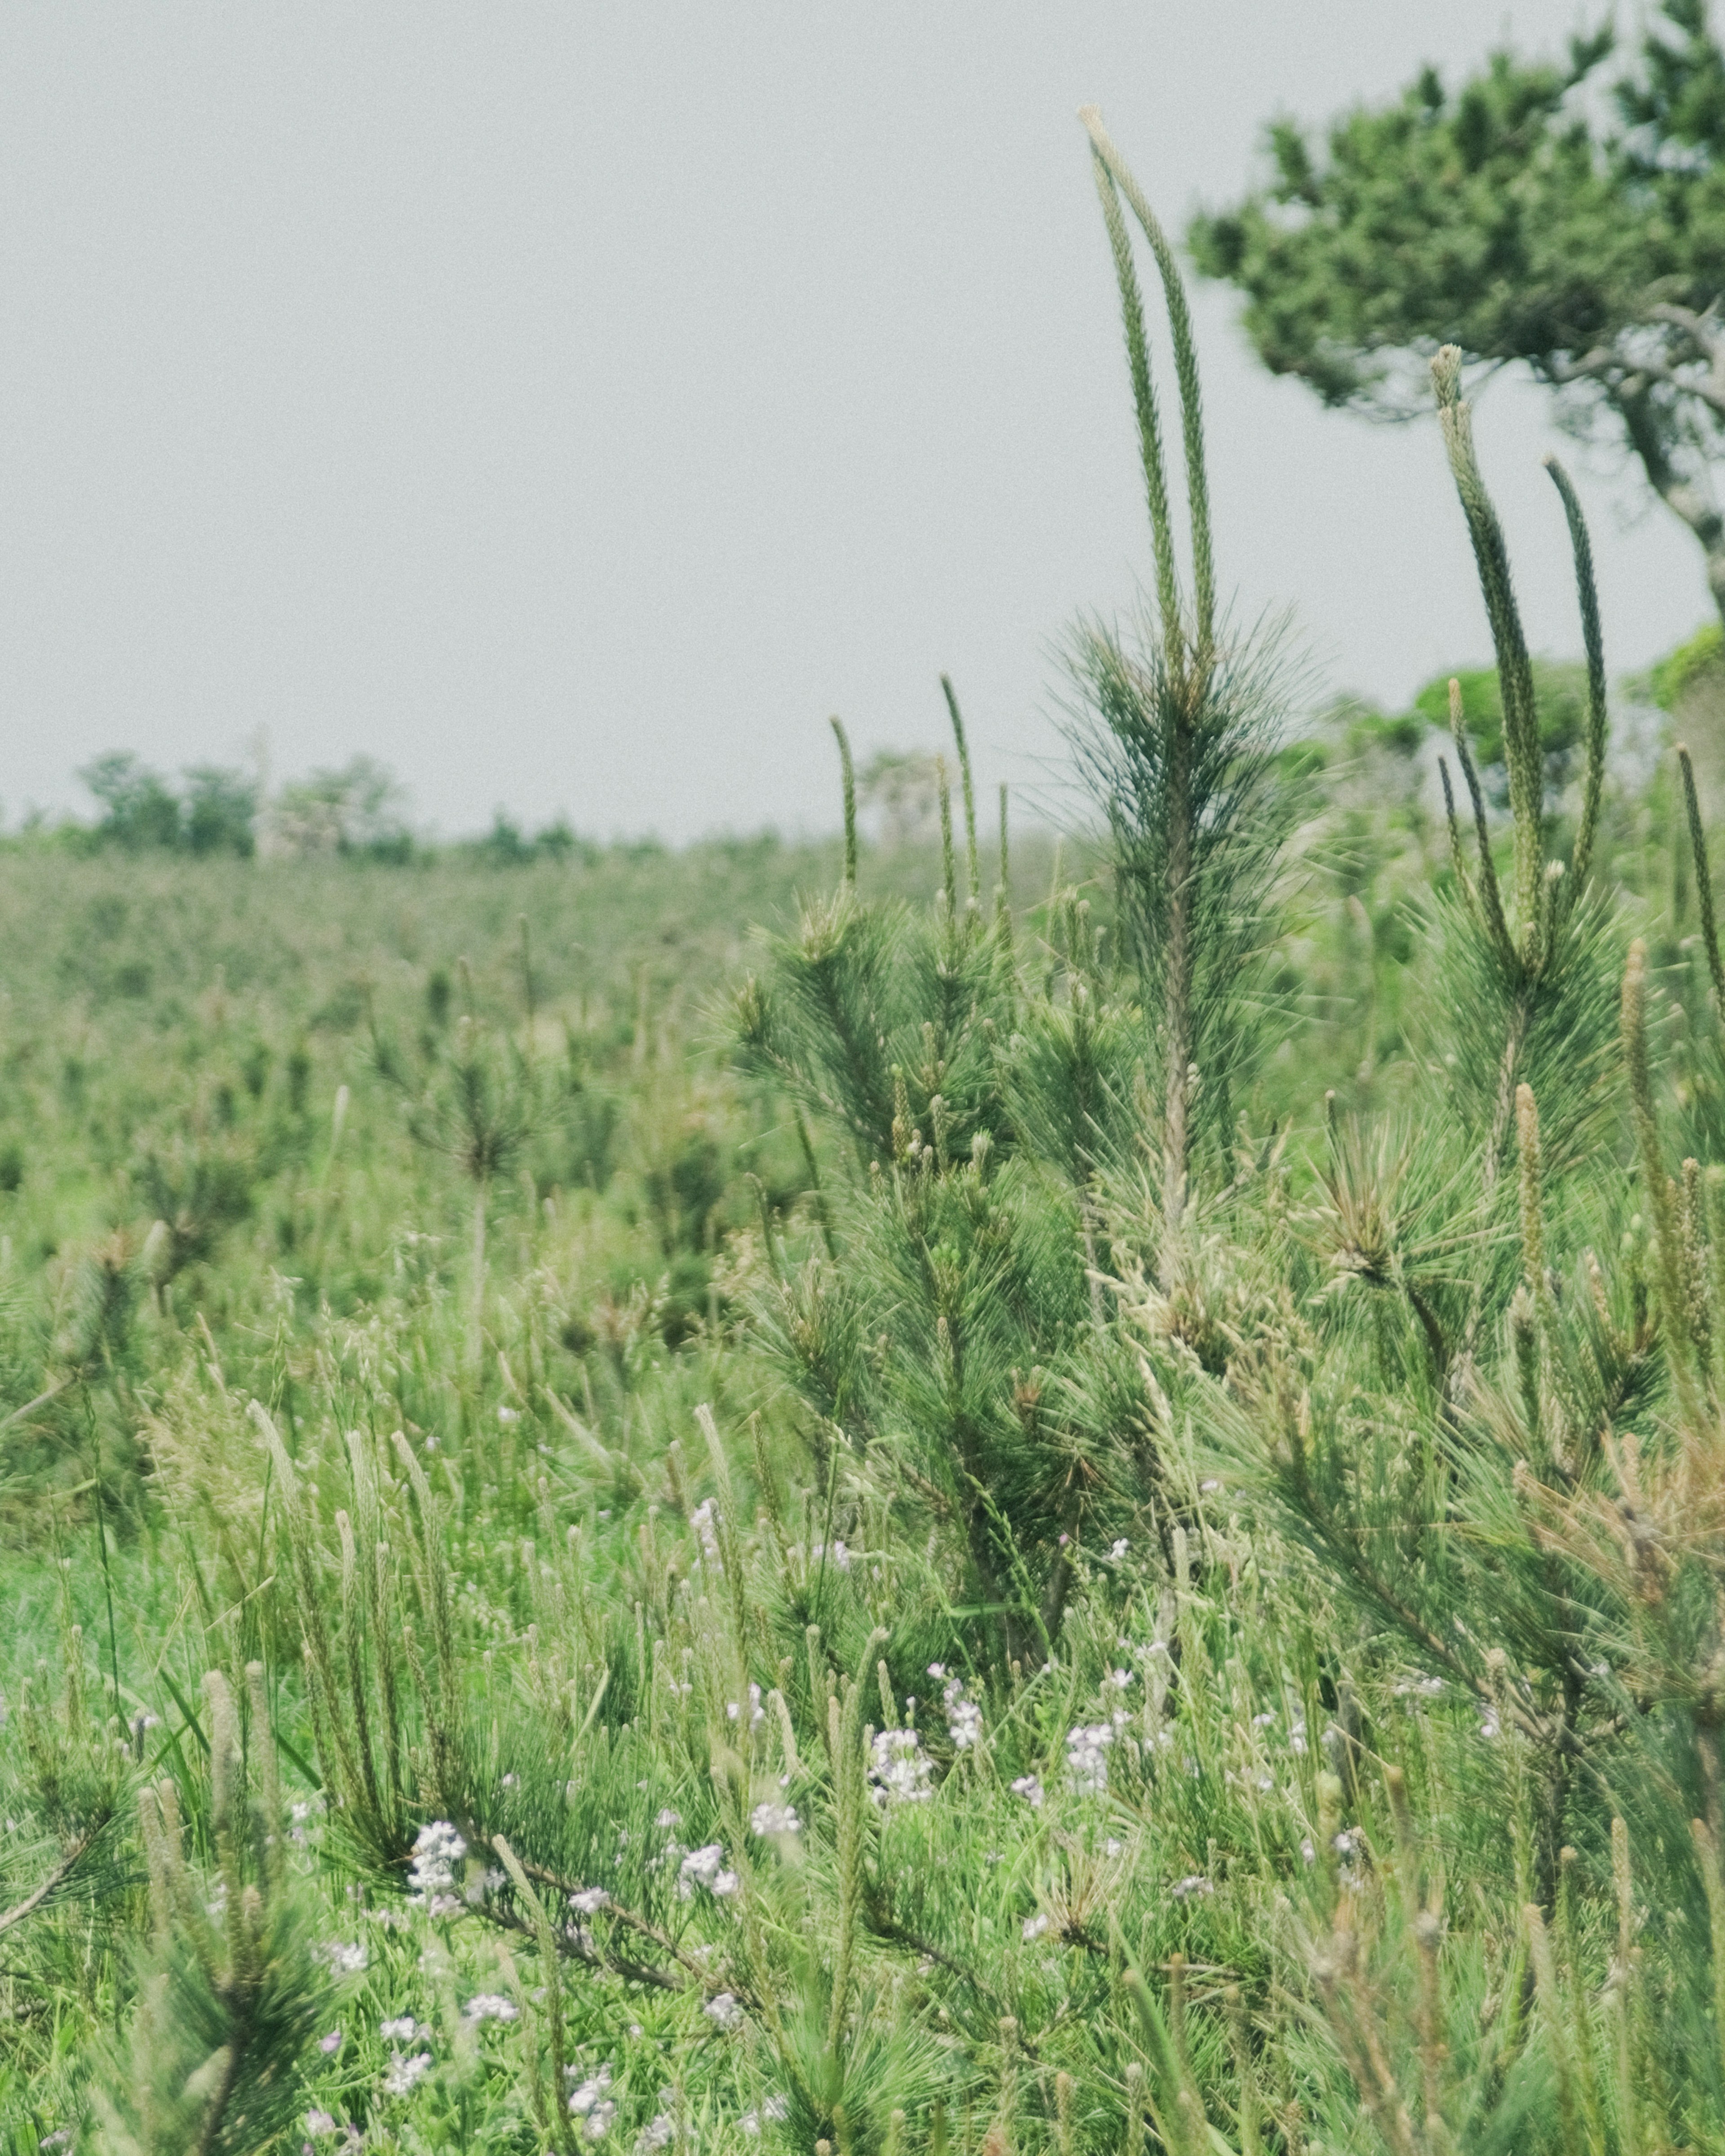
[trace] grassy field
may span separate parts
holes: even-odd
[[[960,723],[936,844],[859,849],[847,768],[845,838],[829,847],[392,849],[393,859],[191,856],[180,807],[121,758],[103,782],[130,819],[0,846],[0,2149],[136,2155],[311,2149],[880,2156],[1449,2156],[1458,2150],[1605,2156],[1725,2148],[1725,979],[1708,860],[1725,704],[1717,636],[1670,660],[1651,758],[1617,757],[1582,514],[1566,492],[1586,660],[1563,670],[1530,662],[1450,352],[1433,375],[1498,656],[1407,719],[1345,706],[1291,743],[1274,653],[1217,636],[1194,373],[1169,264],[1191,549],[1181,573],[1125,217],[1137,198],[1094,120],[1097,177],[1120,275],[1158,579],[1142,633],[1092,622],[1071,640],[1072,747],[1091,830],[979,851]]]
[[[1254,1437],[1292,1356],[1354,1447],[1328,1502],[1394,1510],[1412,1433],[1453,1414],[1420,1327],[1460,1341],[1472,1270],[1491,1271],[1512,1367],[1521,1230],[1467,1169],[1469,1116],[1425,977],[1455,924],[1455,869],[1409,764],[1340,737],[1280,772],[1297,809],[1252,1019],[1266,1051],[1209,1155],[1177,1265],[1156,1180],[1147,1025],[1106,844],[1018,846],[1012,906],[945,896],[939,853],[865,854],[849,900],[840,850],[754,842],[531,863],[193,860],[30,839],[0,855],[7,1086],[0,1140],[8,1813],[0,2123],[9,2148],[198,2146],[214,2060],[238,2061],[213,2148],[690,2146],[1189,2143],[1180,2105],[1205,2107],[1235,2147],[1373,2146],[1353,2020],[1406,2069],[1438,2040],[1396,1964],[1420,1934],[1405,1866],[1450,1878],[1439,2114],[1461,2087],[1513,2146],[1558,2067],[1519,1907],[1560,1832],[1594,1835],[1553,1886],[1575,2008],[1612,2074],[1608,1951],[1579,1881],[1611,1900],[1610,1809],[1574,1777],[1554,1820],[1486,1604],[1463,1668],[1422,1613],[1444,1592],[1428,1552],[1380,1553],[1402,1585],[1341,1578]],[[1666,977],[1706,997],[1665,780],[1607,808],[1615,935],[1648,929]],[[1590,1196],[1553,1186],[1553,1235],[1584,1222],[1645,1312],[1646,1235],[1603,1071],[1575,1112],[1599,1140]],[[1651,2063],[1694,1910],[1653,1910],[1633,2041]],[[1322,2018],[1324,1953],[1352,1905],[1375,1904],[1335,2026]],[[1713,1031],[1672,1060],[1680,1113],[1706,1120]],[[884,1106],[830,1036],[865,1007]],[[1654,1399],[1652,1333],[1625,1310],[1620,1352]]]

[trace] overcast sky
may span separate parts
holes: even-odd
[[[118,745],[161,767],[242,760],[261,728],[278,776],[372,753],[408,782],[418,816],[449,833],[482,826],[499,804],[532,825],[561,811],[594,835],[828,826],[837,805],[827,713],[842,712],[860,752],[940,741],[939,670],[956,676],[984,778],[1031,782],[1054,746],[1058,644],[1076,611],[1128,605],[1148,559],[1111,275],[1076,108],[1093,99],[1168,221],[1240,192],[1272,111],[1315,117],[1394,90],[1428,57],[1453,74],[1502,38],[1554,51],[1582,17],[1570,0],[714,0],[129,5],[17,0],[0,12],[0,787],[8,811],[80,803],[75,767]],[[1434,425],[1388,429],[1331,414],[1249,359],[1224,290],[1198,292],[1221,577],[1245,613],[1291,604],[1326,681],[1394,703],[1435,670],[1490,650]],[[1707,617],[1699,554],[1685,531],[1604,464],[1579,473],[1594,526],[1613,669],[1643,663]],[[1533,642],[1577,649],[1560,509],[1538,461],[1555,440],[1537,393],[1502,381],[1483,400],[1477,434],[1511,535]]]

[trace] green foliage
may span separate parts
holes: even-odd
[[[1674,713],[1696,685],[1720,674],[1722,656],[1725,656],[1725,624],[1707,624],[1695,635],[1669,654],[1651,669],[1651,686],[1654,701],[1666,711]]]
[[[1291,120],[1269,130],[1270,182],[1231,209],[1196,219],[1190,237],[1199,266],[1246,294],[1246,331],[1267,367],[1305,379],[1327,403],[1404,413],[1420,395],[1409,364],[1452,343],[1471,362],[1524,363],[1563,397],[1575,424],[1595,424],[1639,460],[1649,484],[1702,545],[1713,594],[1725,611],[1725,531],[1706,480],[1725,420],[1716,305],[1725,264],[1725,60],[1702,0],[1665,0],[1626,56],[1610,28],[1574,38],[1564,64],[1525,60],[1503,51],[1454,89],[1429,67],[1389,105],[1356,108],[1331,125],[1321,149]]]
[[[1428,681],[1414,697],[1414,713],[1430,727],[1449,732],[1449,680],[1454,677],[1461,685],[1462,716],[1489,793],[1499,808],[1507,807],[1508,797],[1502,689],[1497,668],[1459,670]],[[1584,746],[1588,726],[1587,675],[1584,665],[1537,660],[1532,665],[1546,801],[1553,801],[1569,781],[1578,751]]]
[[[116,752],[101,757],[79,774],[103,810],[90,836],[98,845],[114,845],[132,853],[144,848],[187,851],[197,855],[231,852],[247,858],[254,852],[258,796],[255,783],[242,773],[216,767],[198,767],[186,772],[184,788],[178,793],[130,752]]]

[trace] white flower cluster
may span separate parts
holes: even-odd
[[[875,1738],[869,1775],[876,1804],[923,1801],[931,1795],[930,1781],[932,1765],[914,1729],[885,1729]]]
[[[1076,1727],[1067,1733],[1067,1769],[1074,1790],[1080,1794],[1105,1794],[1107,1788],[1107,1750],[1115,1739],[1115,1730],[1109,1722]]]
[[[364,2146],[364,2138],[358,2128],[350,2122],[345,2128],[328,2112],[320,2108],[312,2108],[305,2118],[305,2132],[314,2138],[326,2138],[341,2133],[344,2137],[341,2145],[344,2151],[357,2151]],[[44,2149],[69,2145],[69,2138],[64,2141],[55,2137],[39,2144]]]
[[[721,1990],[706,2003],[704,2012],[721,2030],[728,2031],[740,2025],[744,2017],[742,2009],[732,1994]]]
[[[652,2156],[652,2153],[665,2148],[675,2139],[676,2130],[674,2119],[667,2113],[660,2112],[653,2118],[638,2136],[635,2146],[639,2156]]]
[[[1024,1799],[1032,1809],[1040,1809],[1044,1804],[1045,1793],[1040,1778],[1033,1774],[1015,1779],[1009,1785],[1011,1793]]]
[[[690,1517],[690,1524],[699,1537],[706,1561],[716,1568],[722,1568],[716,1529],[720,1517],[712,1499],[703,1502]]]
[[[748,1687],[748,1724],[752,1732],[758,1730],[765,1722],[766,1717],[760,1685],[752,1681]],[[732,1722],[741,1722],[743,1711],[740,1702],[733,1701],[726,1703],[726,1718]]]
[[[1171,1890],[1173,1898],[1183,1901],[1197,1896],[1209,1896],[1214,1893],[1213,1883],[1203,1875],[1192,1875],[1174,1884]]]
[[[336,1975],[354,1974],[362,1972],[367,1965],[367,1952],[363,1942],[347,1943],[331,1941],[321,1943],[316,1950],[319,1958],[324,1960]]]
[[[979,1741],[982,1732],[981,1707],[967,1697],[963,1678],[949,1675],[943,1663],[928,1665],[928,1675],[943,1682],[942,1705],[947,1716],[949,1738],[957,1752],[969,1749]]]
[[[568,2098],[567,2108],[571,2115],[584,2121],[583,2131],[588,2139],[601,2140],[608,2130],[615,2117],[616,2103],[606,2094],[613,2082],[613,2070],[608,2063],[601,2066],[596,2074],[582,2082]],[[571,2076],[578,2070],[570,2067]]]
[[[611,1898],[607,1890],[600,1887],[574,1891],[569,1897],[570,1905],[579,1914],[590,1917],[609,1905]]]
[[[291,1845],[302,1847],[309,1845],[315,1829],[313,1823],[324,1809],[321,1797],[316,1797],[311,1799],[294,1801],[290,1806],[290,1821],[287,1838]]]
[[[433,2061],[429,2051],[423,2051],[408,2057],[399,2053],[393,2054],[383,2084],[386,2094],[399,2097],[410,2096],[418,2083],[432,2068]]]
[[[810,1553],[811,1563],[817,1564],[828,1560],[841,1573],[848,1573],[851,1564],[851,1555],[843,1540],[835,1540],[829,1547],[819,1542],[813,1543]]]
[[[463,1899],[451,1891],[454,1882],[454,1866],[467,1856],[467,1844],[450,1821],[435,1821],[421,1829],[413,1845],[408,1878],[410,1902],[424,1907],[429,1915],[435,1918],[460,1912]]]
[[[759,2138],[763,2122],[781,2122],[788,2116],[788,2100],[783,2095],[774,2095],[765,2098],[758,2107],[742,2114],[739,2121],[742,2132],[752,2138]]]
[[[480,1994],[469,2000],[463,2010],[466,2018],[475,2022],[492,2020],[509,2023],[518,2018],[519,2010],[514,2001],[504,1994]]]
[[[736,1871],[725,1868],[723,1845],[716,1843],[691,1851],[682,1861],[679,1871],[679,1896],[685,1902],[692,1898],[697,1886],[703,1887],[716,1897],[724,1897],[734,1892],[739,1883]]]
[[[793,1807],[788,1804],[767,1801],[755,1807],[751,1818],[752,1831],[758,1836],[763,1837],[800,1832],[801,1823]]]
[[[430,2035],[429,2028],[423,2028],[411,2015],[387,2020],[380,2025],[380,2035],[385,2041],[393,2045],[412,2044],[419,2036]]]
[[[1040,1912],[1024,1920],[1021,1928],[1022,1938],[1028,1943],[1043,1936],[1049,1928],[1050,1919],[1045,1912]]]

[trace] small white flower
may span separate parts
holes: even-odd
[[[461,1899],[451,1892],[454,1878],[454,1866],[467,1856],[467,1845],[457,1829],[449,1821],[435,1821],[421,1829],[413,1845],[408,1877],[410,1902],[424,1907],[431,1917],[439,1917],[459,1912],[463,1906]]]
[[[341,2026],[338,2025],[318,2039],[318,2050],[326,2056],[334,2054],[339,2048],[341,2043],[343,2032]]]
[[[797,1833],[800,1831],[801,1823],[793,1807],[790,1804],[768,1802],[757,1805],[751,1815],[751,1827],[753,1833],[761,1837]]]
[[[385,2093],[396,2097],[408,2097],[433,2066],[429,2051],[423,2051],[412,2057],[393,2055],[384,2080]]]
[[[568,2099],[568,2111],[573,2116],[588,2118],[605,2107],[607,2092],[612,2084],[612,2066],[608,2063],[602,2066],[596,2074],[582,2082]],[[567,2070],[572,2076],[577,2070],[572,2067]]]
[[[724,1871],[724,1852],[722,1845],[715,1843],[691,1851],[683,1858],[679,1872],[679,1895],[684,1901],[692,1898],[696,1886],[704,1886],[715,1893],[733,1892],[736,1883],[735,1875]],[[717,1882],[723,1878],[730,1882],[721,1888]]]
[[[1024,1919],[1021,1928],[1023,1939],[1027,1942],[1033,1941],[1043,1936],[1049,1930],[1050,1918],[1045,1912]]]
[[[1014,1779],[1009,1785],[1011,1793],[1024,1799],[1032,1809],[1040,1809],[1045,1800],[1045,1791],[1039,1778],[1033,1774]]]
[[[611,1897],[607,1891],[600,1887],[578,1891],[570,1895],[570,1904],[580,1915],[591,1916],[609,1905]]]
[[[721,2030],[728,2030],[738,2026],[743,2018],[743,2010],[732,1994],[721,1991],[708,2000],[704,2009],[706,2014]]]
[[[1178,1882],[1170,1889],[1176,1900],[1184,1900],[1197,1896],[1209,1896],[1214,1893],[1214,1887],[1209,1879],[1201,1875],[1191,1875]]]
[[[666,2148],[675,2138],[675,2121],[668,2114],[661,2113],[650,2121],[637,2138],[636,2148],[644,2156],[652,2156],[652,2153]]]
[[[304,2123],[305,2130],[310,2135],[319,2137],[332,2134],[338,2130],[337,2123],[331,2114],[320,2108],[314,2108],[306,2114]]]
[[[716,1527],[720,1517],[711,1498],[703,1502],[690,1517],[690,1524],[700,1539],[705,1559],[716,1568],[721,1565],[720,1547],[716,1537]]]
[[[668,1829],[680,1823],[680,1815],[675,1810],[667,1808],[660,1810],[655,1818],[655,1824],[657,1828]]]
[[[1111,1561],[1118,1563],[1127,1556],[1130,1547],[1129,1540],[1122,1537],[1115,1541],[1111,1547],[1109,1555]]]
[[[519,1423],[521,1418],[518,1411],[505,1404],[500,1404],[496,1411],[498,1423],[505,1427]]]
[[[946,1681],[942,1703],[947,1714],[949,1738],[957,1752],[972,1748],[981,1739],[983,1720],[980,1706],[966,1697],[963,1680],[955,1677]],[[934,1675],[937,1666],[932,1666],[930,1673]]]
[[[1107,1788],[1107,1749],[1114,1742],[1115,1730],[1110,1723],[1077,1727],[1067,1733],[1067,1769],[1076,1792],[1089,1794],[1105,1794]]]
[[[383,2041],[391,2044],[411,2044],[422,2034],[420,2026],[411,2015],[382,2022],[379,2033]]]
[[[324,1943],[316,1951],[336,1974],[354,1974],[364,1970],[367,1964],[367,1952],[363,1942],[347,1943],[332,1941]]]
[[[503,1994],[480,1994],[469,2000],[463,2010],[466,2018],[475,2021],[490,2020],[509,2022],[517,2018],[519,2010],[514,2001]]]
[[[876,1803],[924,1801],[929,1798],[932,1763],[922,1751],[917,1732],[910,1729],[882,1730],[874,1739],[869,1776]]]

